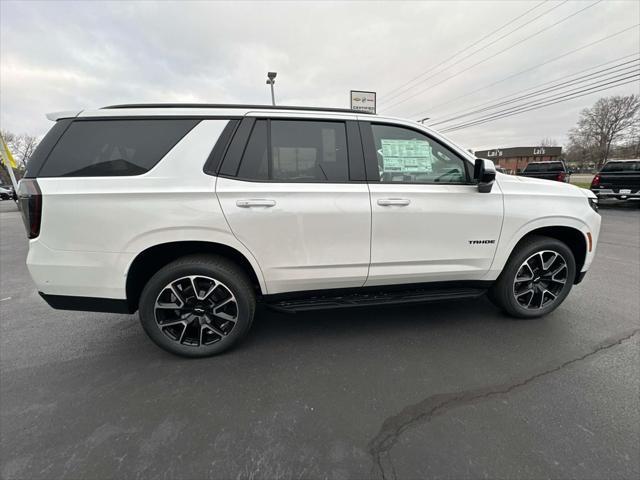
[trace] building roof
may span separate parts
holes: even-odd
[[[498,158],[502,157],[506,158],[513,157],[538,156],[560,156],[562,152],[562,147],[555,146],[551,147],[547,146],[531,146],[529,147],[516,147],[498,148],[486,150],[475,151],[475,155],[479,157],[494,158]]]

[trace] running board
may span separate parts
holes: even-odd
[[[354,307],[377,306],[391,304],[407,304],[481,297],[487,290],[482,288],[432,289],[422,288],[424,289],[415,289],[384,291],[369,291],[365,293],[353,293],[338,295],[320,295],[284,300],[275,300],[264,299],[267,306],[279,311],[291,313],[323,309]]]

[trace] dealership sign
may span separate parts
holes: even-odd
[[[376,112],[376,92],[358,91],[350,90],[350,105],[352,110],[375,114]]]

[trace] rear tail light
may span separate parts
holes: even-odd
[[[566,177],[566,173],[564,172],[559,172],[556,179],[557,181],[564,182]]]
[[[37,182],[35,179],[25,179],[20,180],[18,191],[18,202],[27,234],[29,239],[36,238],[40,232],[42,209],[42,194]]]
[[[598,174],[596,174],[593,179],[591,183],[591,188],[598,187],[600,186],[600,180],[601,182],[600,175]]]

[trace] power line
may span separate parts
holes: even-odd
[[[585,7],[544,28],[534,33],[503,49],[496,53],[489,56],[442,80],[434,84],[430,85],[407,97],[386,108],[393,108],[422,93],[451,79],[456,77],[469,70],[491,59],[540,34],[564,22],[603,1],[604,0],[596,0],[596,1]]]
[[[591,84],[586,88],[588,86],[583,86],[572,89],[556,94],[538,99],[536,99],[489,114],[489,117],[479,117],[482,118],[488,118],[492,116],[497,116],[529,106],[538,105],[547,101],[553,100],[578,93],[586,91],[593,88],[597,88],[601,86],[606,85],[638,76],[640,76],[640,71],[637,73],[629,74],[632,72],[627,72],[613,77],[600,80]],[[472,119],[468,122],[472,122],[478,119]]]
[[[481,117],[467,121],[467,122],[445,128],[443,131],[448,131],[451,129],[456,129],[462,125],[473,124],[476,122],[482,122],[485,120],[502,118],[529,108],[544,104],[548,102],[568,97],[599,88],[606,85],[609,85],[636,77],[640,77],[640,73],[634,73],[636,74],[626,76],[622,75],[611,81],[602,81],[597,84],[587,88],[575,89],[573,93],[565,92],[559,95],[547,97],[505,109],[501,111],[491,113],[487,116]]]
[[[442,134],[463,129],[509,117],[522,113],[547,107],[555,104],[564,102],[602,91],[631,83],[637,82],[640,74],[635,74],[628,77],[623,78],[566,95],[563,95],[554,99],[548,99],[544,101],[528,105],[508,113],[500,114],[497,113],[489,116],[480,118],[464,123],[452,126],[442,130]]]
[[[546,61],[523,70],[491,83],[448,101],[435,105],[428,109],[410,116],[413,117],[425,114],[439,107],[454,103],[473,94],[509,80],[513,78],[541,67],[560,59],[573,54],[597,44],[615,37],[640,26],[640,24],[636,24],[604,37],[572,50]]]
[[[562,90],[572,85],[583,83],[590,80],[599,79],[598,81],[608,80],[608,78],[604,79],[601,77],[607,77],[616,73],[627,73],[631,69],[637,69],[639,65],[627,65],[633,63],[637,64],[640,60],[640,58],[622,63],[613,67],[605,69],[568,81],[564,82],[523,95],[501,102],[492,104],[482,108],[467,111],[458,115],[452,116],[438,122],[433,123],[429,125],[431,127],[449,122],[485,111],[490,110],[529,98],[539,96],[557,90]],[[501,98],[507,98],[514,95],[512,94]]]
[[[477,104],[471,107],[471,109],[486,105],[499,100],[511,97],[518,94],[523,93],[542,86],[562,80],[566,78],[573,77],[581,73],[589,71],[617,61],[625,59],[633,56],[637,56],[640,52],[635,52],[594,66],[566,75],[554,79],[522,90]],[[450,113],[444,118],[448,118],[449,116],[468,111],[468,108],[464,108]],[[593,75],[599,72],[594,72],[588,75]],[[438,122],[431,125],[436,125],[443,122]],[[610,68],[616,68],[616,66]]]
[[[488,34],[484,36],[475,42],[460,50],[440,63],[429,69],[422,72],[402,85],[387,92],[383,101],[388,101],[400,95],[406,91],[405,87],[410,84],[419,79],[424,75],[431,72],[461,54],[490,37],[507,26],[518,20],[547,2],[549,0],[543,0],[543,1],[514,18]],[[558,7],[555,7],[543,14],[545,14]],[[505,38],[502,35],[498,40]],[[398,93],[393,93],[399,90],[403,90]],[[449,68],[454,65],[451,65],[444,70]],[[537,17],[531,21],[535,20],[540,17]],[[509,32],[512,33],[518,29]]]

